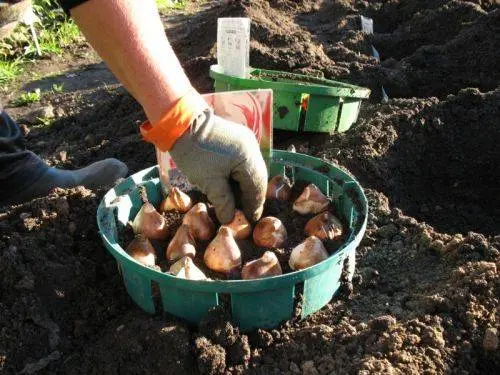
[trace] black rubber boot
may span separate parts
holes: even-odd
[[[92,164],[84,168],[76,170],[62,170],[48,167],[37,155],[26,149],[25,141],[17,123],[10,118],[3,110],[0,114],[0,206],[18,203],[46,195],[56,187],[69,188],[81,185],[92,189],[105,185],[110,185],[118,179],[126,176],[128,172],[127,165],[116,159],[106,159]]]

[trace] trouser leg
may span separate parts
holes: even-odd
[[[26,189],[30,186],[47,172],[48,166],[34,153],[26,149],[25,141],[20,128],[14,120],[13,121],[3,109],[0,113],[0,202],[9,200],[8,198],[13,196]]]

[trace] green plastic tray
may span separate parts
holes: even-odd
[[[218,305],[220,295],[228,295],[231,301],[231,313],[233,321],[243,331],[259,328],[272,328],[293,316],[297,285],[302,285],[302,305],[301,316],[305,317],[318,310],[328,303],[340,285],[340,277],[346,260],[349,268],[349,273],[352,277],[355,265],[355,251],[365,231],[367,218],[367,201],[360,185],[349,175],[330,164],[303,154],[274,150],[269,175],[285,174],[292,180],[307,180],[316,184],[324,193],[332,198],[337,208],[342,214],[349,227],[348,239],[340,249],[324,261],[310,268],[274,277],[256,280],[242,280],[196,281],[181,279],[143,266],[128,255],[118,242],[118,229],[134,218],[142,203],[139,193],[139,187],[144,186],[152,203],[156,205],[162,200],[162,192],[157,166],[146,169],[131,176],[106,193],[98,208],[97,220],[101,236],[107,249],[115,257],[121,270],[125,286],[131,298],[144,310],[150,313],[155,313],[155,304],[152,293],[152,283],[156,283],[159,287],[162,309],[197,325],[206,315],[209,309]]]
[[[250,78],[241,78],[223,74],[220,66],[214,64],[210,69],[210,75],[214,80],[215,92],[262,89],[272,89],[274,98],[273,113],[273,128],[294,131],[326,132],[330,133],[347,131],[357,120],[358,115],[362,100],[368,98],[370,94],[369,89],[331,80],[278,71],[255,69],[250,69]]]

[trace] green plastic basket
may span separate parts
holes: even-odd
[[[357,119],[362,100],[368,98],[370,94],[369,89],[331,80],[278,71],[255,69],[250,69],[250,78],[241,78],[223,74],[220,66],[214,64],[210,69],[210,75],[215,81],[214,86],[216,92],[261,89],[272,89],[274,98],[273,113],[273,128],[294,131],[326,132],[330,133],[347,131]]]
[[[143,266],[128,255],[118,242],[118,229],[134,218],[142,204],[138,187],[145,186],[150,201],[156,205],[162,200],[162,191],[157,167],[152,167],[132,175],[107,193],[98,207],[97,220],[101,236],[107,249],[116,259],[121,270],[125,286],[132,299],[144,310],[150,313],[155,313],[155,304],[152,293],[152,283],[158,283],[161,299],[161,303],[163,310],[182,318],[193,324],[198,324],[206,315],[209,309],[218,306],[221,294],[229,296],[233,322],[243,331],[259,328],[272,328],[293,316],[296,293],[296,286],[302,284],[302,303],[301,316],[305,317],[318,310],[328,303],[339,287],[341,274],[346,260],[351,278],[355,268],[355,251],[365,231],[367,219],[367,201],[360,185],[349,175],[330,164],[313,157],[301,154],[274,150],[270,171],[271,176],[278,174],[287,175],[292,181],[307,180],[317,185],[326,195],[330,196],[349,227],[347,240],[341,248],[324,261],[310,268],[274,277],[254,280],[231,280],[197,281],[182,279]]]

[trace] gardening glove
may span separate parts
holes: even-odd
[[[261,154],[259,145],[252,131],[245,126],[228,121],[216,116],[200,95],[193,90],[180,99],[154,127],[147,122],[141,126],[141,131],[145,139],[153,143],[162,151],[169,151],[173,159],[192,184],[196,185],[208,198],[214,206],[218,220],[223,224],[229,223],[234,218],[235,204],[234,193],[231,188],[231,179],[239,184],[242,207],[247,219],[255,221],[261,218],[267,186],[267,169]]]

